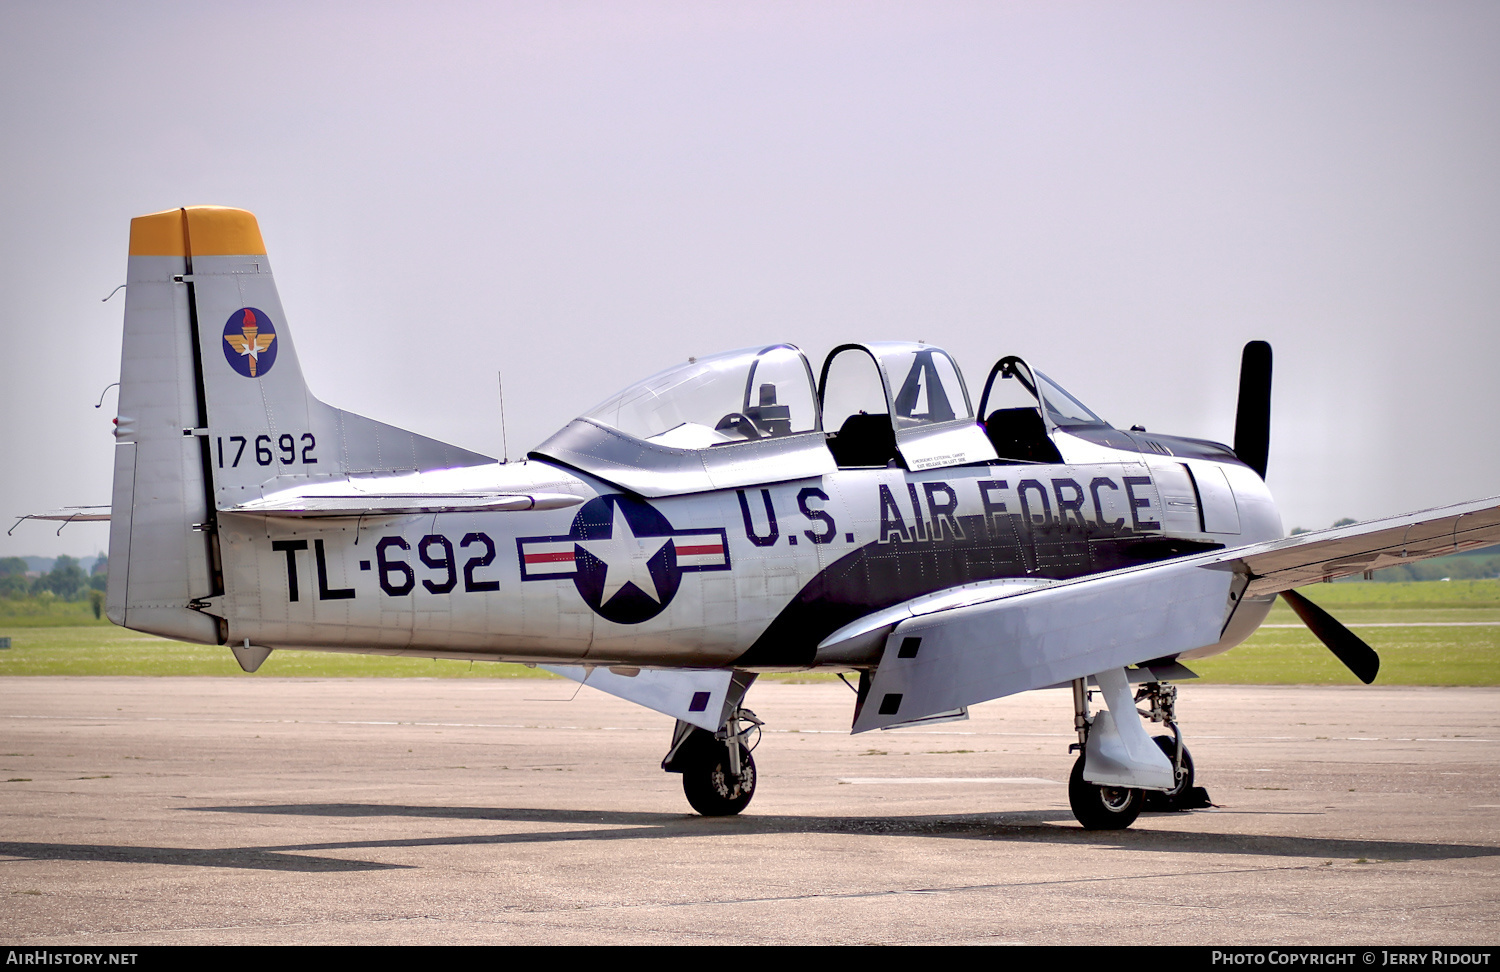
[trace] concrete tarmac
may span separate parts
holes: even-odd
[[[1500,944],[1500,691],[1489,689],[1183,686],[1179,710],[1212,810],[1144,816],[1127,832],[1088,833],[1067,810],[1071,705],[1066,691],[1040,692],[975,707],[970,722],[848,736],[853,696],[842,684],[756,685],[747,701],[769,725],[756,754],[760,789],[744,816],[709,820],[690,814],[677,776],[660,772],[671,720],[588,689],[542,680],[106,678],[0,678],[0,943],[22,945],[505,943]]]

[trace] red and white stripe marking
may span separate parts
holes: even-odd
[[[545,541],[523,542],[523,558],[526,574],[533,577],[540,576],[561,576],[575,574],[575,542],[571,539],[564,541]]]
[[[677,563],[680,568],[703,568],[723,566],[726,562],[724,543],[718,536],[686,536],[674,538]]]

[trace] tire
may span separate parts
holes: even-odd
[[[711,748],[707,748],[688,766],[682,772],[684,794],[691,806],[701,815],[711,817],[735,815],[743,811],[753,798],[756,782],[756,768],[749,750],[740,745],[741,776],[736,780],[730,772],[727,746],[719,744]]]
[[[1173,789],[1168,791],[1147,791],[1145,798],[1145,809],[1153,811],[1178,811],[1188,809],[1194,785],[1194,768],[1189,750],[1184,745],[1182,766]],[[1152,739],[1171,762],[1175,758],[1176,742],[1173,736],[1159,735]]]
[[[1080,754],[1070,776],[1068,789],[1070,806],[1076,818],[1087,830],[1116,830],[1128,828],[1138,816],[1144,806],[1144,795],[1142,790],[1124,787],[1096,785],[1083,779],[1085,756]]]

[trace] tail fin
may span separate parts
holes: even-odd
[[[254,215],[239,209],[193,207],[138,217],[131,226],[110,547],[109,617],[118,624],[193,641],[221,643],[225,636],[220,620],[191,606],[224,591],[215,513],[299,482],[373,473],[419,471],[490,463],[492,459],[328,406],[312,396],[304,382]]]

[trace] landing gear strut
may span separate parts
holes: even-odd
[[[1068,790],[1070,807],[1081,824],[1088,830],[1103,830],[1124,829],[1134,822],[1143,808],[1144,796],[1142,790],[1126,787],[1102,785],[1089,782],[1083,776],[1087,758],[1087,741],[1092,722],[1089,713],[1089,695],[1086,679],[1075,679],[1072,684],[1075,713],[1074,723],[1079,742],[1070,746],[1070,751],[1077,750],[1079,754],[1069,778]]]
[[[672,747],[661,765],[664,771],[682,773],[684,792],[691,806],[700,814],[706,816],[726,816],[740,813],[750,802],[755,792],[756,770],[751,752],[759,740],[762,723],[749,709],[736,707],[726,721],[725,728],[715,734],[679,720],[674,731]]]
[[[1080,741],[1069,748],[1080,752],[1069,778],[1069,802],[1075,816],[1087,830],[1126,829],[1143,810],[1173,811],[1191,809],[1210,805],[1206,792],[1194,786],[1193,762],[1176,721],[1175,707],[1177,687],[1160,681],[1145,682],[1134,695],[1134,703],[1146,703],[1146,708],[1135,710],[1140,717],[1163,724],[1172,731],[1172,736],[1158,735],[1152,740],[1172,765],[1174,783],[1168,790],[1140,789],[1126,786],[1094,783],[1084,779],[1089,733],[1095,722],[1089,711],[1089,691],[1085,678],[1073,681],[1075,727]]]

